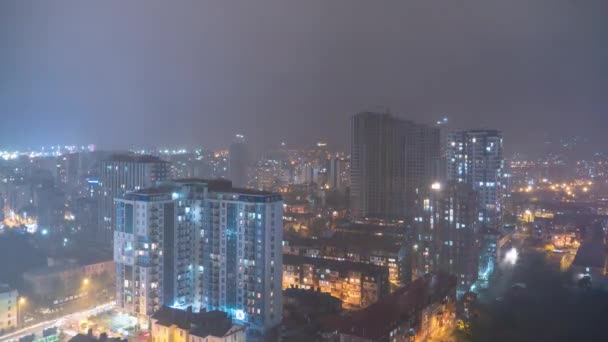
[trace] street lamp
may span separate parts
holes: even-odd
[[[84,278],[83,281],[83,285],[87,286],[88,285],[89,285],[90,280],[88,279],[90,278]]]
[[[27,302],[27,301],[25,297],[19,297],[17,303],[17,325],[18,327],[22,326],[21,307],[25,305]]]

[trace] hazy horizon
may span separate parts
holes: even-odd
[[[291,145],[305,145],[319,140],[348,148],[351,114],[384,106],[401,117],[429,124],[447,115],[453,128],[494,128],[504,130],[507,151],[532,151],[546,140],[557,141],[563,136],[585,136],[595,148],[608,143],[602,129],[608,124],[605,91],[608,87],[608,34],[608,2],[600,0],[583,1],[554,0],[494,2],[478,0],[438,4],[420,0],[382,4],[365,1],[198,1],[108,1],[98,2],[62,1],[0,1],[0,114],[3,120],[0,130],[0,146],[37,146],[51,144],[95,144],[109,148],[137,146],[220,146],[228,144],[236,133],[243,133],[256,148],[275,146],[283,140]]]

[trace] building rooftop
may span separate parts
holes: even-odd
[[[260,190],[245,188],[233,188],[225,192],[247,195],[256,196],[264,196],[279,195],[276,193],[272,193],[274,192]]]
[[[130,192],[127,194],[140,195],[148,195],[148,196],[164,194],[168,194],[179,190],[181,185],[196,184],[206,185],[210,192],[219,193],[239,194],[253,196],[279,196],[281,195],[276,193],[245,188],[234,188],[231,181],[226,179],[207,179],[190,178],[186,179],[180,179],[174,180],[152,187]]]
[[[331,294],[318,291],[311,289],[288,288],[283,291],[284,297],[296,300],[300,303],[305,305],[319,308],[323,306],[334,306],[341,309],[342,301],[338,298],[331,296]]]
[[[379,236],[398,236],[400,237],[405,236],[408,231],[408,229],[405,224],[406,223],[389,224],[371,223],[366,222],[364,223],[349,223],[345,225],[338,226],[336,229],[338,231],[347,233],[352,234],[373,234]]]
[[[343,274],[350,272],[358,272],[373,276],[382,275],[386,275],[388,278],[388,269],[385,267],[359,262],[355,262],[343,260],[336,260],[295,255],[285,254],[283,256],[283,264],[295,266],[302,265],[312,265],[318,268],[326,268],[337,271]]]
[[[179,184],[200,184],[202,183],[207,184],[208,189],[211,191],[222,191],[228,189],[232,189],[232,181],[227,179],[219,178],[214,179],[194,178],[185,178],[181,179],[177,179],[172,182]]]
[[[4,283],[0,283],[0,293],[4,293],[9,292],[14,290],[9,286],[10,285]]]
[[[151,317],[157,324],[168,327],[174,325],[184,330],[189,330],[190,334],[204,338],[208,336],[223,337],[234,325],[231,318],[226,312],[218,311],[203,311],[196,313],[192,312],[191,306],[186,310],[177,309],[164,306]]]
[[[289,246],[298,247],[325,248],[329,247],[334,248],[339,248],[344,250],[361,254],[395,254],[399,252],[402,247],[394,237],[388,236],[380,236],[372,233],[366,234],[352,234],[341,232],[336,232],[331,237],[315,239],[311,238],[289,237],[285,237],[289,244]]]
[[[337,315],[328,316],[323,319],[325,329],[364,338],[373,341],[387,340],[391,329],[398,323],[408,321],[415,314],[421,311],[431,303],[437,303],[447,296],[455,296],[456,278],[445,274],[433,275],[429,274],[399,289],[368,307],[345,316]]]
[[[500,135],[503,133],[499,130],[493,129],[472,129],[470,130],[459,130],[451,132],[449,133],[452,134],[460,134],[464,133],[469,134],[492,135]]]
[[[103,334],[98,338],[97,338],[91,334],[78,334],[68,341],[73,342],[102,342],[100,341],[107,342],[126,342],[129,340],[118,338],[119,337],[110,338]]]
[[[194,328],[191,329],[190,334],[203,338],[210,336],[218,337],[222,337],[226,335],[234,326],[230,318],[227,313],[220,311],[212,311],[205,313],[205,322],[195,324]]]
[[[148,196],[163,194],[168,194],[173,192],[176,188],[176,186],[168,184],[164,184],[162,185],[156,186],[138,190],[131,192],[127,193],[126,198],[129,194],[138,195],[150,195]]]
[[[81,269],[80,265],[73,263],[68,263],[66,264],[62,264],[49,267],[46,266],[37,268],[24,272],[23,275],[24,277],[29,276],[44,276],[63,272],[70,271],[75,271]]]
[[[62,260],[75,260],[79,265],[83,266],[95,264],[105,262],[113,261],[113,254],[112,250],[100,248],[91,248],[91,246],[84,246],[82,247],[77,247],[66,251],[58,250],[53,252],[48,255],[47,260],[50,258],[61,261]]]
[[[114,154],[103,161],[110,162],[131,162],[136,163],[134,162],[141,163],[168,163],[168,162],[158,157],[150,155],[140,155],[134,154],[127,153],[123,154]]]

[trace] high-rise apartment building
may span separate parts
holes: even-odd
[[[264,331],[279,324],[282,318],[282,247],[283,225],[283,201],[280,195],[268,192],[219,187],[210,191],[205,201],[204,222],[201,234],[200,252],[203,256],[199,261],[202,273],[200,288],[201,294],[200,305],[208,310],[219,310],[231,312],[236,320],[248,322],[257,330]]]
[[[346,181],[348,163],[346,159],[335,156],[332,156],[328,161],[328,174],[327,185],[330,189],[341,190],[346,186],[347,180]]]
[[[169,177],[170,171],[169,163],[153,156],[123,154],[125,155],[115,155],[101,161],[99,173],[98,220],[99,237],[105,242],[110,243],[113,236],[112,231],[113,225],[114,205],[113,201],[130,191],[134,191],[154,186],[158,182],[166,181]]]
[[[444,272],[455,275],[458,280],[457,288],[459,296],[470,290],[477,280],[478,271],[479,251],[477,211],[478,206],[477,195],[470,185],[452,182],[445,183],[435,182],[420,195],[414,223],[416,237],[414,248],[415,254],[415,276],[421,276],[428,273]]]
[[[281,196],[273,193],[234,188],[229,180],[179,180],[152,188],[136,191],[116,200],[115,260],[117,265],[117,303],[121,309],[146,319],[163,305],[178,307],[194,306],[199,309],[226,311],[238,322],[249,324],[252,329],[263,332],[279,324],[282,316],[282,230],[283,204]]]
[[[401,220],[411,215],[417,191],[429,185],[436,176],[435,166],[439,157],[440,145],[439,129],[396,118],[387,113],[363,112],[352,117],[351,156],[351,210],[354,218],[373,218],[389,220]]]
[[[229,170],[230,180],[233,182],[234,186],[243,187],[248,184],[248,170],[250,159],[249,150],[243,135],[237,134],[235,142],[229,146]]]
[[[478,192],[479,204],[478,221],[488,228],[500,230],[504,203],[503,198],[504,192],[503,175],[504,165],[502,132],[495,130],[470,130],[453,132],[448,135],[446,151],[448,179],[456,182],[469,184]]]

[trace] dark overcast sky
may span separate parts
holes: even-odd
[[[242,132],[259,145],[277,144],[281,139],[296,145],[326,138],[330,143],[348,144],[350,114],[384,105],[404,118],[430,122],[447,113],[454,127],[489,127],[503,129],[511,147],[523,149],[527,144],[567,134],[587,135],[599,145],[608,143],[608,0],[475,0],[443,1],[419,0],[383,1],[355,0],[157,1],[147,0],[61,1],[0,0],[0,146],[35,146],[52,143],[98,143],[112,148],[137,144],[202,144],[215,147],[229,142],[234,133]]]

